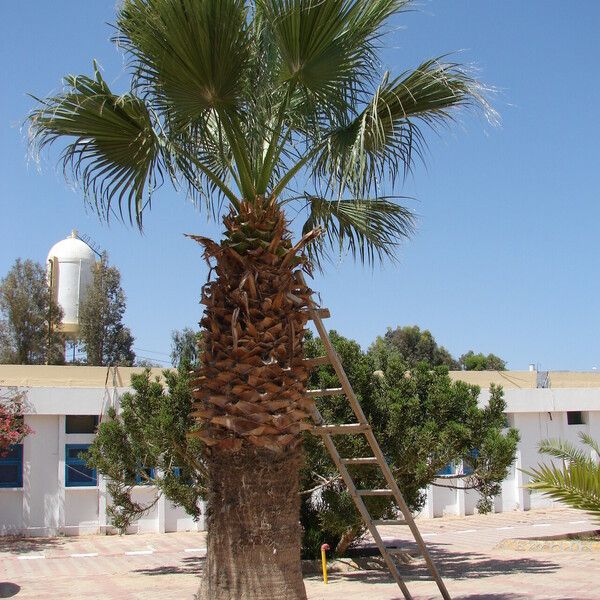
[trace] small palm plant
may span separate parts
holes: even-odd
[[[348,253],[367,263],[392,256],[414,227],[410,211],[382,193],[410,168],[425,146],[424,130],[452,121],[455,109],[485,105],[481,86],[459,64],[430,59],[396,77],[380,71],[377,56],[384,28],[392,16],[410,6],[407,0],[123,0],[116,14],[116,42],[127,54],[132,86],[125,94],[115,94],[95,65],[93,76],[67,76],[63,92],[40,101],[30,117],[32,143],[38,150],[64,139],[63,164],[81,183],[86,197],[102,215],[128,215],[139,226],[161,181],[168,180],[208,204],[207,214],[224,215],[222,240],[194,236],[202,245],[214,278],[203,288],[202,301],[205,306],[202,364],[194,381],[195,413],[208,474],[208,558],[200,598],[213,600],[249,599],[298,600],[306,597],[300,568],[299,479],[302,434],[312,406],[304,391],[308,375],[302,349],[310,290],[296,277],[299,269],[307,271],[329,253]],[[294,240],[289,217],[304,213],[304,225]]]
[[[540,464],[537,468],[523,471],[530,477],[530,481],[525,487],[542,493],[575,508],[584,510],[600,521],[600,445],[586,433],[580,432],[579,436],[583,445],[590,449],[586,452],[567,441],[552,439],[542,441],[539,446],[539,452],[560,460],[561,464]]]

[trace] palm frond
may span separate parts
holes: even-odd
[[[376,259],[393,258],[395,249],[401,240],[409,237],[414,229],[414,217],[408,209],[393,202],[389,198],[367,199],[329,200],[316,196],[306,195],[309,206],[309,215],[303,227],[303,234],[314,229],[322,229],[322,236],[309,245],[307,251],[311,260],[319,266],[329,250],[341,254],[346,251],[363,263],[373,264]]]
[[[585,511],[600,519],[600,469],[597,465],[593,468],[586,464],[572,463],[567,466],[561,468],[555,465],[541,465],[530,471],[524,471],[532,479],[524,486],[529,489],[540,492],[568,505]]]
[[[600,459],[600,444],[595,440],[588,434],[584,432],[579,432],[579,436],[583,443],[591,448],[595,452],[598,459]]]
[[[538,447],[540,453],[544,454],[572,463],[576,462],[581,463],[587,463],[591,461],[591,457],[580,449],[575,447],[571,442],[558,439],[547,439],[541,441]]]
[[[199,126],[191,126],[184,130],[176,131],[168,130],[167,135],[173,146],[173,160],[188,186],[188,193],[195,200],[199,197],[203,199],[208,209],[214,217],[221,211],[223,197],[227,198],[235,205],[237,200],[222,187],[224,186],[231,191],[232,183],[239,189],[240,185],[235,168],[232,151],[215,111],[208,111]],[[207,177],[210,172],[213,176]]]
[[[462,107],[483,106],[491,118],[494,114],[484,98],[484,88],[457,64],[429,60],[413,71],[404,74],[392,80],[386,74],[366,107],[355,118],[332,130],[328,137],[328,143],[318,158],[314,171],[316,176],[329,178],[331,187],[337,186],[341,193],[346,189],[359,196],[369,195],[380,179],[388,177],[393,184],[400,172],[405,173],[411,169],[415,155],[422,156],[425,145],[423,125],[434,129],[453,118],[453,111]]]
[[[185,127],[202,119],[207,110],[238,111],[244,89],[241,83],[246,76],[250,58],[246,5],[243,0],[213,0],[209,2],[194,0],[125,0],[118,13],[116,25],[119,33],[115,41],[133,58],[132,65],[134,79],[167,114],[171,123],[178,127]]]
[[[270,24],[280,57],[280,79],[295,86],[298,96],[297,109],[303,109],[308,114],[344,112],[364,90],[376,71],[373,67],[374,55],[374,43],[380,34],[382,26],[388,18],[408,4],[408,0],[257,0],[257,8]]]
[[[93,203],[98,212],[108,218],[112,211],[112,203],[116,200],[122,218],[125,205],[131,221],[135,218],[137,225],[141,228],[143,211],[150,200],[152,191],[161,181],[165,172],[171,173],[171,165],[167,155],[162,152],[160,138],[155,129],[151,112],[141,99],[131,94],[113,95],[94,62],[94,79],[84,76],[66,76],[65,81],[66,91],[56,96],[37,101],[42,105],[29,114],[31,142],[38,151],[64,137],[75,138],[62,152],[62,161],[65,172],[70,171],[81,181],[86,198]]]

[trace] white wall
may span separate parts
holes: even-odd
[[[519,430],[521,439],[519,443],[515,461],[506,479],[501,484],[501,494],[494,500],[494,510],[498,512],[553,507],[559,504],[540,493],[532,492],[522,487],[530,480],[524,471],[535,467],[539,464],[551,462],[550,457],[539,455],[538,446],[543,439],[560,439],[581,447],[579,433],[584,431],[596,439],[600,439],[600,392],[596,390],[566,390],[528,389],[525,390],[507,390],[506,395],[510,397],[507,410],[515,411],[508,414],[511,425]],[[421,513],[421,517],[438,517],[447,514],[465,515],[476,512],[475,506],[479,498],[477,492],[458,490],[453,491],[429,485],[426,506]],[[580,410],[578,406],[590,407],[590,399],[595,399],[595,410],[582,411],[585,422],[583,425],[569,425],[567,421],[567,410]],[[531,407],[553,409],[533,412]],[[489,398],[489,394],[482,393],[480,400]],[[460,485],[456,480],[452,480],[453,484]],[[438,483],[449,483],[441,480]]]
[[[0,489],[0,535],[19,534],[38,536],[73,535],[111,531],[106,518],[106,506],[108,502],[105,483],[100,475],[97,487],[65,487],[65,444],[90,444],[94,438],[94,434],[65,434],[65,415],[104,415],[110,405],[118,406],[118,398],[128,388],[44,388],[34,387],[26,390],[26,408],[25,421],[34,431],[23,441],[23,487],[19,489]],[[203,527],[202,521],[198,524],[181,509],[162,499],[130,529],[132,533],[196,530]],[[137,486],[133,492],[133,500],[148,504],[157,495],[154,486]]]
[[[15,535],[22,531],[23,527],[23,493],[22,489],[0,489],[0,535]]]
[[[58,431],[59,417],[54,415],[26,415],[26,422],[33,430],[23,445],[23,526],[33,534],[46,535],[54,535],[59,532],[60,520],[60,515],[63,508],[63,498],[59,491],[58,471],[59,461],[59,438]]]
[[[17,533],[36,535],[74,534],[107,530],[106,505],[110,500],[106,497],[105,484],[101,477],[96,488],[66,488],[64,484],[65,473],[64,456],[66,443],[90,443],[93,435],[69,435],[65,433],[65,415],[103,415],[111,404],[118,405],[118,397],[129,388],[91,387],[68,387],[26,387],[26,422],[35,432],[26,438],[23,445],[23,489],[0,489],[0,534]],[[584,431],[600,440],[600,388],[560,388],[556,389],[506,389],[505,394],[509,419],[521,434],[515,465],[502,485],[502,494],[494,503],[495,511],[527,510],[531,508],[552,506],[553,502],[538,494],[532,494],[522,487],[528,477],[519,469],[527,469],[549,459],[538,454],[537,447],[540,440],[554,436],[578,444],[577,432]],[[163,498],[131,530],[142,532],[158,532],[204,529],[204,520],[197,523],[182,510]],[[429,486],[426,503],[421,515],[427,517],[442,516],[446,514],[472,514],[479,496],[471,491],[453,490]],[[586,424],[580,426],[567,424],[567,410],[585,410]],[[134,490],[134,499],[146,501],[152,499],[154,488],[141,486]],[[480,396],[480,404],[486,404],[490,393],[485,391]]]

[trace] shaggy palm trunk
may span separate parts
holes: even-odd
[[[298,492],[302,431],[308,427],[310,401],[305,394],[307,371],[302,362],[302,343],[307,316],[304,311],[310,291],[296,281],[295,270],[305,262],[299,254],[312,233],[292,247],[282,211],[268,199],[258,198],[252,203],[243,203],[239,213],[232,213],[224,219],[225,237],[221,244],[197,237],[217,276],[203,288],[205,347],[201,366],[194,381],[195,415],[201,428],[196,433],[205,443],[205,457],[209,473],[208,506],[208,551],[207,566],[199,592],[199,600],[302,600],[306,598],[300,566],[301,535]]]

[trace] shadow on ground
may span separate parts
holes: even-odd
[[[21,588],[19,585],[13,583],[7,582],[0,582],[0,598],[9,598],[14,596],[20,592]]]
[[[185,574],[190,575],[201,575],[206,557],[189,556],[184,558],[176,564],[172,565],[162,565],[158,567],[152,568],[138,569],[131,572],[151,576],[164,575]]]
[[[25,554],[33,552],[41,552],[45,550],[59,547],[64,544],[64,539],[60,538],[28,537],[9,536],[0,536],[0,553]]]
[[[501,575],[510,575],[521,574],[525,575],[553,573],[559,569],[560,565],[553,561],[539,558],[523,557],[504,558],[475,552],[448,550],[445,544],[438,544],[428,543],[429,552],[442,577],[449,580],[460,580],[490,577]],[[416,557],[414,561],[408,564],[400,564],[399,569],[401,576],[405,581],[432,580],[423,558],[418,557],[416,545],[408,543],[400,544],[411,556]],[[356,579],[366,583],[371,583],[375,584],[393,581],[381,558],[377,558],[379,567],[375,570],[347,572],[337,576],[350,580]],[[519,596],[509,595],[474,595],[465,597],[473,600],[480,598],[516,600]]]
[[[504,593],[494,593],[492,594],[470,594],[466,595],[454,596],[454,600],[524,600],[524,596],[522,594]],[[567,597],[561,596],[559,600],[578,600],[577,598],[571,597]]]

